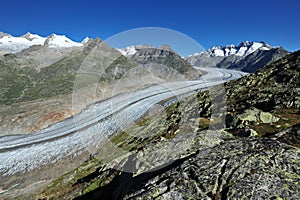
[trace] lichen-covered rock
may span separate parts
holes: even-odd
[[[262,111],[254,107],[250,108],[245,110],[241,113],[233,116],[232,114],[228,114],[227,116],[226,123],[227,123],[226,127],[232,129],[238,128],[240,129],[249,128],[250,125],[256,125],[262,123],[272,123],[277,122],[281,119],[280,118],[273,115],[271,113]]]
[[[249,122],[258,122],[267,123],[271,123],[279,121],[280,118],[274,116],[270,113],[268,112],[264,112],[256,108],[249,108],[251,109],[247,109],[241,114],[237,115],[237,118],[241,119],[244,122],[242,123]]]
[[[154,170],[135,175],[132,173],[122,172],[117,175],[106,185],[75,199],[177,199],[281,199],[297,199],[300,192],[300,149],[298,148],[289,146],[272,139],[260,138],[244,138],[246,139],[229,140],[207,148],[201,148],[189,155]]]
[[[202,150],[187,159],[182,163],[166,172],[158,175],[146,183],[144,188],[133,192],[128,192],[123,199],[146,199],[149,197],[161,197],[158,199],[171,199],[176,194],[178,199],[252,199],[269,199],[274,198],[297,199],[300,192],[300,150],[296,148],[292,148],[270,139],[244,139],[242,140],[228,141],[214,147]]]

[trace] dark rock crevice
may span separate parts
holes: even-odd
[[[180,165],[191,157],[195,155],[195,154],[189,156],[175,161],[169,165],[155,171],[155,170],[150,172],[144,173],[135,177],[133,173],[123,172],[121,172],[121,174],[113,179],[110,183],[91,192],[79,197],[75,198],[77,200],[85,200],[85,199],[89,200],[93,199],[114,200],[123,199],[125,196],[130,194],[136,191],[141,190],[143,189],[148,181],[159,175],[161,175],[170,170]]]

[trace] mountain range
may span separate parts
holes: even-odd
[[[0,52],[5,53],[16,53],[28,48],[34,45],[43,45],[51,48],[70,47],[79,47],[81,46],[88,41],[88,38],[85,39],[80,43],[75,42],[68,38],[64,35],[60,35],[52,34],[51,35],[47,37],[43,37],[36,34],[27,33],[19,37],[12,36],[12,35],[1,32],[0,33]]]
[[[185,58],[190,63],[195,66],[208,67],[214,67],[240,70],[246,72],[253,72],[261,68],[266,65],[271,63],[283,57],[289,53],[281,47],[274,47],[264,42],[250,42],[246,41],[236,45],[216,46],[209,49],[203,52],[194,54]]]
[[[205,51],[186,57],[185,60],[194,66],[207,67],[214,67],[232,69],[240,70],[246,72],[253,72],[264,66],[273,62],[283,57],[289,53],[288,51],[281,47],[274,47],[264,42],[252,42],[246,41],[237,45],[215,46]],[[81,43],[75,42],[63,35],[52,34],[47,37],[43,37],[36,34],[27,33],[20,37],[16,37],[6,33],[0,32],[0,54],[11,53],[16,53],[35,45],[39,45],[55,49],[64,48],[62,49],[68,48],[81,47],[89,41],[88,36]],[[134,58],[134,54],[143,51],[148,51],[155,48],[150,45],[136,45],[118,49],[124,57]],[[157,47],[157,49],[166,49],[171,52],[175,51],[166,45],[164,46]],[[151,55],[151,52],[147,53]]]

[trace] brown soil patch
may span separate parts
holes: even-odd
[[[37,131],[42,129],[45,128],[50,125],[64,120],[69,117],[73,115],[73,112],[70,110],[72,109],[68,109],[61,111],[51,112],[43,116],[38,119],[36,125],[30,127],[28,130],[31,132]]]

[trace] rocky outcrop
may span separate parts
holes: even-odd
[[[177,74],[181,74],[182,75],[187,79],[195,79],[199,78],[201,74],[195,69],[191,66],[191,64],[186,61],[182,58],[173,50],[168,46],[164,45],[156,48],[151,47],[143,46],[143,48],[136,48],[136,53],[132,54],[134,55],[129,55],[129,57],[145,67],[150,66],[160,65],[160,69],[162,64],[163,66],[164,64],[165,71],[167,71],[174,70]]]
[[[161,199],[251,199],[276,199],[281,198],[290,199],[297,198],[297,195],[300,191],[299,185],[300,181],[299,170],[300,165],[299,158],[300,149],[289,148],[274,140],[266,139],[243,139],[222,143],[214,147],[203,150],[183,159],[176,161],[169,166],[163,168],[157,171],[134,177],[124,173],[122,174],[105,187],[99,189],[94,195],[98,195],[98,197],[107,196],[107,199],[150,199],[154,198]],[[77,199],[87,199],[93,195],[89,194]],[[123,185],[117,185],[119,181]]]
[[[277,122],[281,119],[280,118],[275,116],[268,112],[264,112],[256,108],[245,109],[242,113],[235,115],[235,116],[232,120],[228,119],[226,126],[227,127],[232,129],[241,128],[245,128],[251,124],[256,125],[260,123],[266,123],[268,124]]]
[[[0,38],[4,37],[5,36],[9,36],[9,34],[2,32],[0,32]]]

